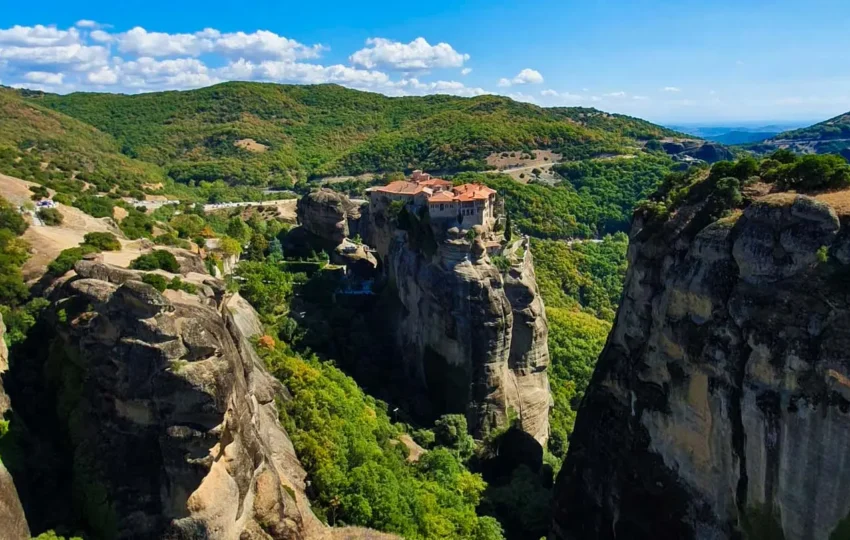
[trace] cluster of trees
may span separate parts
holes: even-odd
[[[21,238],[28,226],[25,220],[14,206],[0,196],[0,313],[6,326],[5,340],[8,346],[23,340],[27,332],[34,324],[38,312],[46,306],[47,301],[40,298],[32,298],[20,270],[29,256],[29,245]]]
[[[601,242],[576,242],[569,244],[565,242],[532,238],[531,247],[534,257],[537,282],[546,306],[571,309],[580,309],[606,321],[612,321],[622,292],[622,285],[627,267],[626,254],[629,238],[623,233],[606,236]]]

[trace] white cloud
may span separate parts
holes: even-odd
[[[179,55],[192,56],[198,56],[202,53],[211,49],[213,43],[208,39],[202,38],[195,34],[173,34],[158,32],[149,32],[141,27],[135,27],[125,33],[117,36],[118,48],[122,53],[129,53],[147,57],[175,56]]]
[[[181,33],[173,34],[158,32],[150,32],[141,27],[136,27],[127,32],[112,36],[103,32],[92,38],[104,42],[108,36],[114,37],[118,44],[119,51],[146,57],[188,56],[195,57],[210,53],[219,54],[227,58],[258,61],[265,60],[288,60],[317,58],[326,47],[319,44],[308,46],[269,31],[261,30],[250,33],[241,32],[225,33],[209,28],[193,33]]]
[[[401,71],[418,71],[439,68],[460,67],[470,58],[468,54],[458,53],[449,43],[439,43],[431,46],[423,37],[419,37],[407,44],[383,38],[369,38],[366,42],[366,47],[355,52],[349,58],[350,62],[354,65],[370,69],[378,68]]]
[[[607,93],[602,96],[606,97],[617,98],[622,98],[627,96],[626,92],[622,91],[617,91],[613,92]]]
[[[465,68],[460,71],[462,76],[465,76],[472,72],[472,68]]]
[[[540,92],[541,95],[548,98],[552,98],[548,102],[559,104],[576,104],[587,101],[590,99],[582,95],[574,94],[567,92],[561,92],[551,89],[547,89]]]
[[[107,66],[103,66],[95,71],[93,71],[87,74],[86,79],[89,82],[96,85],[113,85],[117,83],[119,79],[117,71]]]
[[[359,69],[341,65],[324,66],[316,64],[281,61],[267,61],[256,63],[241,59],[217,71],[222,77],[229,78],[310,84],[333,83],[362,87],[366,87],[390,83],[389,75],[379,71]]]
[[[100,26],[96,21],[85,19],[81,19],[75,23],[75,26],[81,28],[99,28]]]
[[[0,60],[18,64],[22,67],[31,66],[70,66],[74,69],[83,70],[102,65],[108,61],[109,54],[105,48],[100,46],[86,46],[78,44],[73,45],[24,47],[6,47],[0,46]]]
[[[632,96],[632,99],[638,101],[648,101],[650,98],[646,96],[639,95],[636,95]]]
[[[662,91],[672,93],[677,93],[681,92],[681,89],[677,87],[671,86],[667,86],[662,89]]]
[[[50,85],[61,85],[65,74],[59,73],[54,73],[38,71],[25,73],[24,77],[27,81]]]
[[[537,104],[537,101],[535,97],[521,92],[514,93],[509,93],[508,96],[516,101],[524,102],[528,103]]]
[[[513,85],[532,84],[539,84],[544,82],[543,76],[536,70],[525,68],[518,73],[513,79],[502,78],[498,80],[498,86],[503,87],[508,87]]]
[[[94,30],[88,34],[91,39],[97,42],[104,43],[108,43],[113,41],[114,37],[110,34],[102,30]]]
[[[213,51],[228,57],[251,59],[274,59],[289,60],[313,58],[318,58],[325,47],[319,44],[311,46],[306,46],[298,42],[265,30],[261,30],[249,34],[242,32],[229,33],[216,36],[213,42]]]
[[[79,33],[76,29],[72,28],[68,30],[60,30],[55,27],[51,26],[36,25],[32,27],[28,27],[17,25],[7,29],[0,29],[0,46],[35,47],[63,46],[76,44],[80,44],[80,37]]]

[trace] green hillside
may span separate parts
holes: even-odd
[[[807,153],[826,154],[830,153],[839,154],[850,160],[850,113],[846,113],[820,123],[806,127],[781,133],[761,143],[746,146],[747,149],[763,154],[782,148],[786,148],[799,153]]]
[[[482,170],[484,158],[493,151],[549,148],[563,152],[567,159],[581,159],[596,155],[634,152],[639,140],[677,135],[672,131],[638,119],[582,108],[542,108],[497,96],[467,98],[440,96],[390,98],[382,95],[351,90],[334,85],[296,86],[255,83],[226,83],[198,90],[128,95],[78,93],[65,96],[26,92],[25,102],[53,109],[91,125],[112,136],[124,155],[163,167],[172,178],[181,182],[222,179],[230,183],[283,186],[313,176],[406,170],[418,167],[434,171]]]
[[[5,88],[0,88],[0,172],[56,187],[60,184],[65,185],[63,191],[79,191],[84,184],[78,180],[93,184],[105,191],[116,184],[125,189],[136,189],[147,183],[158,183],[166,179],[164,172],[158,166],[133,159],[121,153],[121,147],[113,137],[81,121],[56,112],[30,100],[23,99],[19,93]]]

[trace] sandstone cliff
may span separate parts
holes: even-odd
[[[58,476],[67,478],[71,486],[56,485],[56,490],[68,489],[75,510],[77,526],[103,538],[284,539],[315,537],[308,532],[323,530],[308,509],[303,490],[304,475],[287,435],[279,424],[275,400],[288,398],[286,390],[266,372],[248,340],[262,329],[252,308],[240,298],[226,293],[220,281],[201,277],[199,296],[170,290],[163,294],[139,280],[139,273],[91,261],[78,262],[75,275],[52,292],[53,304],[41,329],[44,342],[30,345],[28,357],[12,382],[16,410],[31,429],[33,449],[55,444],[59,461]],[[60,511],[42,508],[43,486],[37,483],[40,471],[22,471],[20,478],[31,484],[24,489],[26,511],[43,524]]]
[[[0,461],[0,529],[7,540],[25,540],[31,538],[22,506],[13,480],[2,461]],[[8,352],[4,339],[6,328],[0,315],[0,377],[8,370]],[[2,378],[0,381],[0,420],[3,420],[10,408],[10,401],[4,390]]]
[[[745,210],[716,221],[706,201],[682,206],[667,220],[635,218],[629,251],[630,266],[618,316],[580,409],[568,456],[557,481],[553,537],[560,539],[616,538],[653,539],[785,538],[822,540],[846,537],[850,511],[850,356],[850,280],[850,217],[813,198],[791,194],[760,195]]]
[[[543,445],[548,437],[548,413],[551,401],[546,370],[549,364],[548,327],[542,300],[538,292],[530,252],[524,249],[524,257],[505,272],[493,265],[480,238],[470,242],[461,231],[434,231],[436,250],[429,255],[426,241],[411,238],[422,234],[396,230],[394,221],[379,209],[371,209],[368,242],[376,246],[388,280],[400,306],[394,318],[394,332],[398,352],[411,387],[424,390],[429,399],[433,414],[465,413],[473,435],[480,437],[513,421]]]

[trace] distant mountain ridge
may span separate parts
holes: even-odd
[[[684,135],[646,121],[587,108],[544,108],[494,95],[465,98],[443,95],[392,98],[333,85],[311,86],[232,82],[194,90],[128,95],[81,93],[59,95],[28,91],[8,91],[27,104],[50,109],[81,121],[114,138],[125,156],[162,167],[171,178],[181,182],[222,179],[228,182],[253,185],[284,185],[311,177],[393,171],[421,168],[436,171],[480,170],[487,167],[483,160],[492,152],[544,148],[556,150],[569,159],[583,159],[599,155],[634,154],[647,140]]]
[[[813,153],[820,154],[833,153],[841,155],[850,161],[850,111],[822,122],[806,127],[782,132],[761,143],[745,147],[758,153],[765,153],[784,148],[800,153]]]

